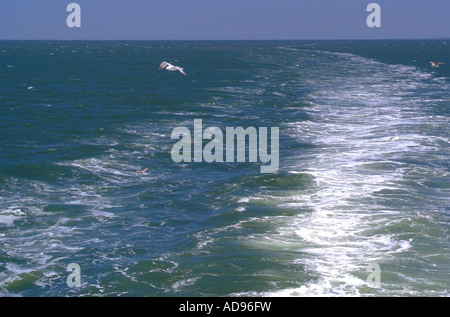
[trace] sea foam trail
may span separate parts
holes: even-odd
[[[415,177],[429,177],[435,174],[443,175],[448,174],[443,168],[421,167],[406,160],[418,153],[433,153],[440,137],[425,135],[430,118],[425,114],[428,106],[416,92],[420,88],[428,88],[430,75],[413,67],[400,65],[389,65],[350,54],[323,52],[333,64],[339,60],[341,74],[329,69],[327,76],[308,97],[315,105],[312,111],[313,120],[298,124],[299,137],[314,135],[313,141],[318,147],[307,161],[297,167],[314,178],[317,189],[315,193],[305,192],[292,197],[299,202],[292,207],[309,209],[313,212],[295,216],[284,228],[280,228],[281,234],[294,240],[297,236],[302,257],[295,261],[317,277],[313,282],[307,282],[299,287],[263,293],[268,296],[335,296],[357,296],[382,292],[378,289],[370,289],[366,280],[370,274],[366,268],[371,264],[380,264],[383,271],[383,264],[391,260],[394,254],[400,254],[409,250],[420,231],[414,223],[398,232],[391,230],[400,226],[414,215],[419,218],[425,218],[423,207],[433,202],[425,197],[418,199],[411,183]],[[401,193],[395,199],[390,193]],[[446,124],[444,120],[436,124]],[[389,288],[387,280],[384,287]]]

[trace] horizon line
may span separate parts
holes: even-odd
[[[206,41],[388,41],[392,40],[405,41],[430,40],[450,40],[450,37],[434,37],[430,38],[375,38],[371,39],[361,38],[338,38],[334,39],[330,38],[320,39],[44,39],[18,39],[20,38],[2,39],[0,37],[0,41],[135,41],[133,42],[142,41],[169,41],[173,42]]]

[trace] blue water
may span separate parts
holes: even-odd
[[[443,41],[351,41],[131,42],[0,41],[0,296],[447,296],[450,292],[450,184],[449,180],[450,44]],[[176,140],[170,138],[174,128],[184,126],[193,131],[194,119],[202,119],[203,127],[280,127],[279,170],[275,173],[261,174],[261,162],[174,163],[170,154]],[[72,288],[66,284],[70,262],[80,265],[81,286]],[[159,63],[164,60],[183,66],[186,73],[158,71]],[[379,264],[379,285],[370,284],[368,265]],[[430,68],[429,60],[448,62],[438,68]],[[146,174],[136,172],[150,166]]]

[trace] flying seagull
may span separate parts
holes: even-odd
[[[441,65],[445,65],[446,64],[442,62],[438,62],[436,63],[432,61],[430,61],[431,67],[437,68],[438,67]]]
[[[142,170],[138,170],[137,172],[144,174],[151,168],[148,167]]]
[[[163,61],[160,65],[159,70],[163,70],[162,69],[170,71],[179,71],[185,76],[186,76],[186,72],[185,74],[184,69],[178,66],[175,66],[167,62]]]

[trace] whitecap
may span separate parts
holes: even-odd
[[[16,216],[12,215],[0,215],[0,224],[8,226],[12,226],[14,222],[17,218]]]

